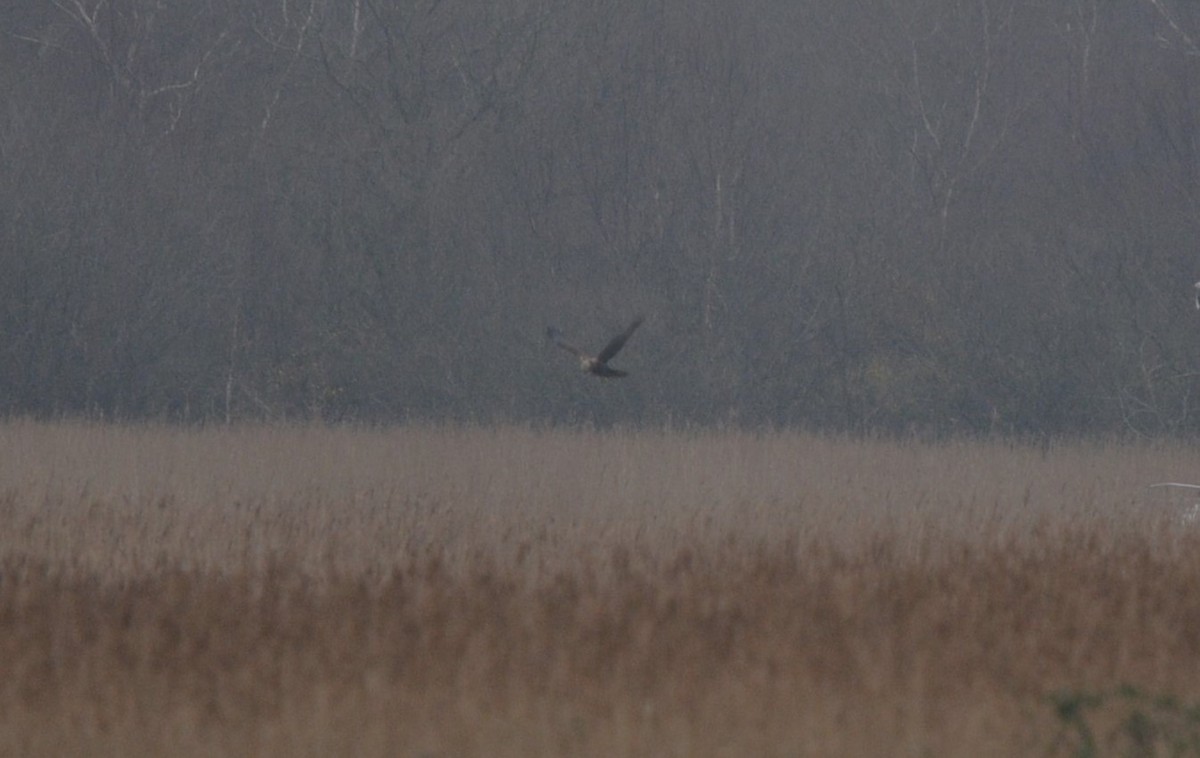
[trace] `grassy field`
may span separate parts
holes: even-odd
[[[0,425],[0,755],[486,756],[1200,755],[1200,549],[1200,526],[1180,523],[1187,497],[1145,486],[1154,481],[1200,479],[1196,446],[1102,441],[1025,447],[996,441],[914,442],[833,438],[794,433],[539,430],[520,427],[359,429],[303,427],[177,428],[12,422]]]

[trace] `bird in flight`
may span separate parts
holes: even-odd
[[[1196,292],[1196,296],[1195,305],[1197,310],[1200,310],[1200,280],[1195,285]]]
[[[627,376],[627,372],[610,367],[608,363],[622,348],[633,333],[643,323],[643,318],[639,315],[626,330],[612,338],[606,346],[595,356],[590,355],[563,340],[561,331],[553,327],[548,327],[546,332],[547,338],[559,347],[575,355],[579,360],[581,371],[603,378],[619,378]]]

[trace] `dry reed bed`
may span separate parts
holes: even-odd
[[[1098,443],[1035,447],[964,441],[938,445],[737,432],[580,432],[509,428],[324,429],[307,427],[192,430],[14,422],[0,429],[0,754],[43,755],[615,755],[1026,754],[1076,748],[1046,697],[1057,690],[1102,692],[1127,682],[1147,691],[1200,700],[1200,535],[1178,525],[1166,494],[1149,495],[1147,482],[1186,476],[1196,451],[1185,445]]]

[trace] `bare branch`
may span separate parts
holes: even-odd
[[[1185,49],[1185,54],[1191,56],[1196,56],[1200,55],[1200,48],[1188,33],[1182,27],[1174,16],[1161,0],[1147,0],[1172,30],[1183,45]]]

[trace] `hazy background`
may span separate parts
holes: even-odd
[[[23,0],[0,7],[0,413],[205,421],[232,419],[432,419],[773,424],[829,429],[1190,434],[1200,431],[1200,315],[1193,307],[1200,176],[1200,5],[1174,0],[738,0],[257,1]],[[547,345],[542,332],[552,322],[581,346],[595,349],[639,312],[648,319],[616,361],[632,378],[607,385],[580,375],[570,356]]]

